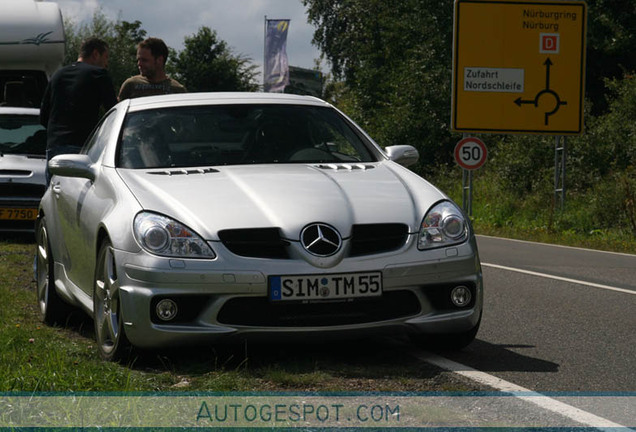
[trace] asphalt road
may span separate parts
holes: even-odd
[[[482,326],[475,342],[460,353],[442,353],[447,358],[534,391],[545,392],[636,392],[636,255],[616,254],[479,236],[478,245],[484,272],[485,304]]]

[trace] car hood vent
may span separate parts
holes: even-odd
[[[26,170],[5,169],[0,169],[0,176],[19,176],[28,177],[32,175],[32,171]]]
[[[376,167],[373,165],[356,163],[352,164],[338,164],[331,163],[327,164],[319,164],[314,166],[321,169],[339,171],[368,170]]]
[[[166,176],[181,175],[193,175],[198,174],[217,173],[218,170],[211,168],[192,168],[190,169],[173,169],[169,170],[153,171],[149,172],[149,174],[154,175],[162,175]]]

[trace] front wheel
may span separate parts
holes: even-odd
[[[71,311],[71,306],[64,302],[57,293],[55,287],[54,267],[46,223],[46,218],[44,217],[39,221],[36,231],[36,278],[38,307],[40,320],[49,325],[61,325],[65,323]]]
[[[114,252],[110,241],[106,240],[101,245],[98,255],[94,280],[93,313],[96,340],[100,356],[105,360],[110,361],[124,360],[130,353],[130,345],[125,335],[121,306],[119,284],[116,270]]]

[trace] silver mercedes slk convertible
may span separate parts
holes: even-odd
[[[63,323],[71,306],[82,308],[94,318],[97,343],[101,356],[109,361],[127,355],[130,347],[150,348],[251,338],[309,338],[409,335],[419,343],[461,348],[474,340],[481,320],[483,293],[481,269],[474,234],[464,214],[445,194],[405,167],[417,161],[418,153],[412,146],[394,146],[381,149],[367,134],[333,106],[313,97],[249,93],[192,93],[125,100],[107,112],[79,155],[60,155],[49,161],[53,179],[41,202],[37,222],[37,295],[42,320],[48,324]]]

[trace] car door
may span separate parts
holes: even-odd
[[[94,181],[88,179],[56,176],[52,180],[52,187],[56,198],[59,226],[65,247],[65,252],[61,259],[67,276],[73,283],[87,294],[92,296],[92,283],[94,270],[95,250],[95,231],[94,214],[100,210],[96,208],[95,185]],[[111,111],[102,120],[84,146],[80,153],[88,155],[93,164],[99,165],[105,147],[113,131],[113,125],[116,120],[115,111]]]

